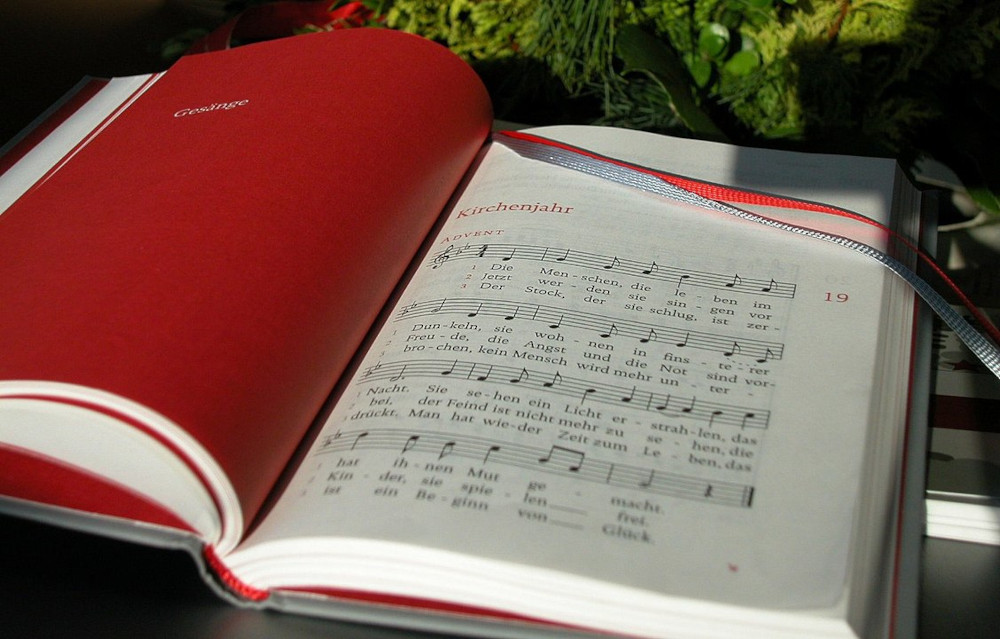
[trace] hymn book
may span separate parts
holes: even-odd
[[[104,87],[126,97],[66,121],[80,131],[71,141],[57,129],[0,178],[13,201],[0,217],[0,507],[10,513],[142,542],[191,549],[220,592],[238,604],[461,634],[519,636],[607,633],[637,636],[884,637],[912,632],[914,522],[920,522],[921,425],[917,304],[907,285],[861,255],[523,157],[492,137],[490,100],[472,71],[446,49],[413,36],[377,29],[310,35],[187,58],[165,73]],[[691,179],[843,206],[916,238],[920,198],[892,161],[762,151],[614,129],[553,126],[532,133]],[[787,209],[760,212],[826,227],[886,249],[889,240],[873,228]]]

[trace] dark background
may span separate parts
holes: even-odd
[[[325,637],[344,639],[438,639],[434,636],[294,615],[241,609],[221,600],[201,579],[192,558],[186,552],[150,548],[0,515],[0,636],[11,639],[42,637],[50,639],[113,638],[228,639],[314,639]],[[984,639],[997,636],[1000,625],[1000,547],[933,539],[924,539],[918,639]]]
[[[85,76],[110,77],[147,73],[161,70],[167,66],[159,57],[160,45],[195,24],[212,24],[212,10],[222,6],[209,0],[3,0],[0,4],[0,145],[6,142]]]

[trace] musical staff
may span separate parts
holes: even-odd
[[[523,245],[497,244],[468,245],[459,248],[452,244],[430,257],[431,268],[438,268],[455,260],[470,259],[498,260],[502,261],[521,260],[543,262],[555,262],[603,272],[613,272],[667,282],[676,286],[707,288],[784,298],[795,298],[796,284],[778,281],[772,278],[758,279],[743,277],[734,273],[715,273],[665,266],[654,260],[631,260],[615,255],[604,255],[560,248]]]
[[[770,414],[768,410],[724,404],[697,398],[653,392],[603,383],[599,384],[586,380],[512,366],[491,365],[489,369],[496,374],[496,379],[584,402],[595,402],[631,408],[671,416],[682,416],[712,424],[761,429],[767,428]],[[487,366],[479,362],[454,360],[418,359],[389,363],[381,362],[362,371],[358,381],[365,383],[387,380],[396,381],[402,378],[432,378],[446,375],[474,381],[483,381],[478,372]]]
[[[389,451],[407,455],[428,454],[441,459],[445,457],[467,459],[477,463],[515,467],[622,488],[635,489],[665,496],[713,503],[727,506],[748,507],[752,505],[754,490],[752,485],[708,480],[664,471],[654,468],[633,466],[596,459],[579,450],[558,446],[542,448],[472,436],[438,432],[422,432],[418,435],[408,430],[388,428],[341,432],[321,438],[315,451],[318,456],[362,449]]]
[[[550,328],[577,328],[591,331],[603,338],[630,338],[642,343],[663,343],[681,347],[710,351],[728,356],[743,356],[751,358],[760,363],[782,359],[783,343],[744,338],[736,341],[732,338],[708,332],[701,332],[609,317],[598,314],[567,310],[552,306],[513,303],[508,301],[464,298],[446,298],[412,303],[403,307],[397,312],[396,321],[417,317],[451,314],[468,315],[473,312],[478,316],[498,317],[508,321],[517,320],[542,322]]]

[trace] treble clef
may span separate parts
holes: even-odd
[[[446,249],[433,258],[432,263],[432,268],[436,269],[447,262],[451,258],[451,253],[454,249],[454,245],[449,245]]]

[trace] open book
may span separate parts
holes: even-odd
[[[880,637],[912,631],[913,531],[919,532],[923,431],[913,413],[916,307],[910,288],[879,265],[845,248],[796,236],[523,156],[491,136],[490,100],[472,71],[444,48],[410,35],[376,29],[309,35],[184,59],[165,74],[110,82],[0,178],[12,202],[0,216],[0,501],[3,511],[145,543],[191,548],[219,592],[245,605],[465,634],[513,636],[595,632],[641,636]],[[915,237],[920,200],[893,162],[760,151],[604,128],[556,127],[532,133],[690,178],[846,207]],[[887,239],[872,227],[793,210],[756,207],[759,212],[826,228],[886,248]]]

